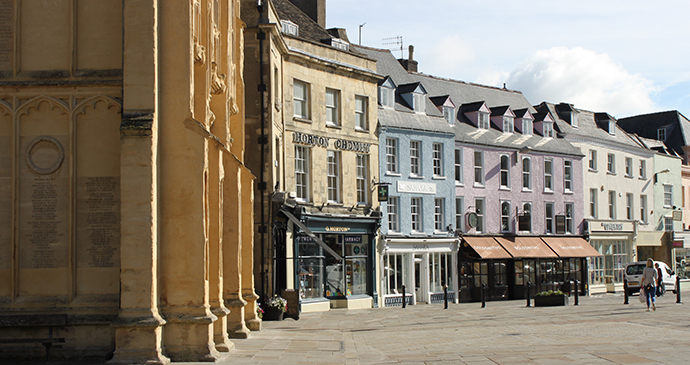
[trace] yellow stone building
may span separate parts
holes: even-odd
[[[7,343],[2,340],[53,337],[54,341],[65,341],[52,350],[52,357],[112,356],[111,363],[165,363],[171,361],[213,361],[234,347],[230,337],[246,337],[251,330],[260,330],[253,279],[253,185],[255,177],[244,164],[245,144],[243,62],[244,23],[240,19],[240,0],[1,0],[0,5],[0,358],[46,356],[39,343]]]
[[[377,86],[382,77],[377,74],[375,61],[351,49],[343,29],[325,29],[325,0],[266,0],[262,2],[242,0],[242,18],[247,24],[245,43],[245,59],[247,145],[247,165],[259,177],[255,205],[256,237],[255,256],[258,260],[254,273],[257,278],[257,291],[268,296],[275,294],[284,295],[303,312],[328,310],[335,307],[370,308],[378,304],[378,293],[376,237],[380,220],[377,197],[373,196],[374,180],[378,181]]]

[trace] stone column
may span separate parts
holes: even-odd
[[[158,77],[157,36],[158,0],[132,0],[124,3],[123,14],[124,23],[123,94],[123,111],[121,129],[121,242],[120,307],[119,316],[111,323],[115,328],[115,347],[114,358],[108,363],[128,363],[165,364],[170,360],[162,354],[162,326],[166,323],[159,314],[158,305],[159,242],[157,221],[158,211],[158,175],[157,162],[158,156],[157,89]]]
[[[198,107],[194,84],[194,60],[192,16],[192,2],[185,0],[166,0],[160,11],[160,39],[159,56],[161,60],[159,90],[160,94],[159,167],[161,208],[159,217],[161,249],[161,310],[167,321],[163,332],[166,354],[174,361],[217,361],[220,355],[215,347],[213,322],[218,319],[211,311],[209,300],[209,205],[209,136],[207,115],[194,114],[194,110],[206,110],[206,106]]]
[[[209,157],[209,212],[209,244],[210,248],[209,255],[210,298],[211,312],[219,318],[214,324],[214,341],[218,352],[229,352],[234,348],[234,344],[228,339],[227,316],[230,312],[224,303],[223,294],[224,279],[223,274],[223,260],[224,256],[223,243],[223,198],[224,172],[222,164],[222,155],[220,142],[211,143]]]
[[[245,307],[247,303],[242,297],[241,287],[242,281],[242,241],[243,233],[241,225],[242,216],[246,214],[242,210],[240,189],[241,183],[240,163],[234,156],[227,154],[225,162],[227,173],[225,182],[224,211],[224,230],[223,234],[224,252],[224,296],[226,305],[230,308],[231,312],[228,318],[228,330],[230,338],[247,338],[250,332],[245,323]]]
[[[253,255],[254,249],[254,218],[253,214],[244,214],[242,217],[242,249],[241,253],[242,259],[242,297],[248,303],[245,307],[245,321],[249,329],[253,331],[261,331],[261,321],[256,312],[257,304],[256,302],[259,297],[255,292],[254,287],[253,264],[254,265]],[[241,169],[241,202],[243,211],[251,211],[253,204],[254,189],[253,185],[255,177],[246,167],[242,166]]]

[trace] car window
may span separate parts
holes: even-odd
[[[668,267],[664,268],[666,269],[666,271],[669,275],[669,276],[673,275],[672,273],[672,269],[671,271]]]
[[[640,275],[643,273],[644,269],[644,265],[629,265],[626,269],[626,274],[629,275]]]

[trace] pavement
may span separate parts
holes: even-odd
[[[221,363],[238,364],[560,364],[690,364],[690,304],[676,304],[676,296],[669,293],[657,300],[657,311],[646,312],[646,304],[640,303],[637,296],[632,296],[625,306],[623,294],[605,294],[579,298],[579,306],[574,306],[572,296],[568,307],[526,307],[526,300],[487,302],[484,309],[480,303],[449,304],[448,310],[440,304],[358,310],[340,309],[317,313],[303,313],[298,321],[291,319],[264,322],[262,331],[252,333],[249,339],[232,340],[236,349],[224,355]],[[52,362],[60,365],[74,362]]]

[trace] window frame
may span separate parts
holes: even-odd
[[[511,202],[508,200],[500,200],[500,207],[499,205],[500,213],[500,233],[508,233],[512,232],[511,211],[512,210],[511,206]],[[507,204],[507,212],[503,209]]]
[[[574,234],[574,203],[572,202],[566,202],[565,205],[566,229],[566,233],[573,234]]]
[[[390,174],[399,174],[398,163],[398,138],[386,137],[386,144],[385,148],[386,160],[386,172]]]
[[[308,202],[310,198],[310,162],[311,148],[303,145],[295,145],[294,155],[295,171],[295,197],[297,201]],[[303,183],[298,183],[298,176],[303,177]],[[303,169],[298,169],[299,165],[303,166]],[[298,150],[302,152],[298,154]],[[300,163],[297,161],[303,161]]]
[[[644,223],[648,223],[647,202],[647,195],[641,193],[640,198],[640,220]]]
[[[455,123],[455,108],[453,107],[448,106],[444,106],[443,105],[442,110],[444,117],[446,120],[450,125],[454,125]]]
[[[608,214],[609,219],[616,219],[616,191],[612,190],[609,190],[607,195],[608,197],[608,204],[609,216]]]
[[[423,232],[423,201],[422,197],[411,197],[410,200],[411,227],[411,232],[415,233],[419,233]]]
[[[597,219],[598,215],[598,190],[595,188],[591,188],[590,191],[589,208],[590,206],[589,213],[591,218],[596,219]]]
[[[673,185],[667,184],[663,184],[663,190],[664,188],[663,195],[663,207],[665,208],[669,208],[673,206]]]
[[[367,131],[369,130],[368,105],[369,98],[367,96],[359,95],[355,95],[355,130]],[[361,103],[361,109],[359,106]]]
[[[484,151],[474,151],[473,155],[474,173],[474,186],[478,186],[481,187],[485,186],[484,163]],[[476,163],[478,162],[477,158],[479,155],[479,165]],[[480,181],[476,180],[479,176]]]
[[[629,220],[634,220],[634,195],[631,193],[626,193],[626,219]]]
[[[445,221],[445,198],[440,198],[436,197],[434,200],[434,230],[437,232],[446,232]]]
[[[506,133],[514,133],[514,118],[510,116],[503,116],[503,132]]]
[[[510,189],[510,171],[511,159],[510,155],[502,154],[499,157],[499,189]],[[504,166],[504,160],[505,162],[505,169]]]
[[[522,159],[522,190],[525,191],[532,191],[531,166],[531,157],[525,155]],[[529,163],[525,164],[525,162],[526,161]],[[527,169],[524,168],[527,167]]]
[[[332,150],[327,150],[327,201],[330,203],[341,203],[342,175],[341,171],[342,165],[342,157],[340,151]]]
[[[519,227],[519,222],[518,225],[518,231],[523,232],[533,232],[533,218],[532,209],[533,205],[531,201],[525,201],[521,203],[522,207],[522,211],[523,215],[528,212],[529,218],[529,225],[530,229],[528,230],[520,230]],[[524,208],[528,206],[528,210]]]
[[[545,220],[545,226],[544,230],[545,234],[551,234],[555,233],[555,217],[554,202],[545,202],[544,208]]]
[[[297,79],[293,79],[293,118],[297,118],[306,120],[310,120],[310,84],[306,82]],[[304,95],[297,95],[298,89],[295,85],[303,85]],[[298,114],[297,111],[298,110],[297,105],[300,104],[303,110],[303,114]]]
[[[478,112],[477,127],[480,129],[485,130],[489,130],[490,128],[490,117],[489,113],[482,112]]]
[[[369,155],[361,154],[356,154],[356,190],[357,200],[359,205],[369,205],[369,190],[368,181],[369,169]]]
[[[522,134],[525,135],[533,135],[533,120],[529,118],[523,118],[522,121]]]
[[[588,167],[590,171],[597,171],[597,151],[595,150],[589,150],[589,154]]]
[[[340,97],[341,93],[340,90],[335,89],[331,88],[325,88],[325,97],[324,102],[326,110],[326,116],[325,121],[327,126],[334,126],[339,127],[341,126]],[[332,95],[333,103],[329,105],[329,95]]]
[[[666,128],[658,128],[657,131],[657,140],[661,141],[665,141],[667,137],[666,136]]]
[[[615,154],[609,153],[607,155],[607,173],[610,174],[614,174],[616,173],[615,162]]]
[[[393,108],[395,103],[395,89],[384,86],[379,86],[379,103],[382,107],[389,108]]]
[[[632,168],[633,163],[633,159],[630,157],[626,157],[625,160],[625,176],[628,177],[633,177],[633,166]]]
[[[456,185],[463,185],[463,171],[462,166],[463,166],[462,162],[463,156],[463,149],[461,148],[457,148],[454,150],[455,156],[454,154],[455,160],[455,181]]]
[[[554,158],[544,158],[544,192],[554,192],[553,174],[553,170]]]
[[[640,159],[639,174],[639,178],[642,179],[646,179],[647,177],[646,170],[646,160],[642,159]]]
[[[421,172],[422,170],[421,164],[422,160],[422,150],[421,145],[422,147],[422,142],[418,140],[410,140],[410,176],[422,176]]]
[[[388,200],[386,203],[386,211],[388,219],[388,231],[393,232],[400,233],[400,224],[399,217],[400,219],[399,210],[400,204],[398,196],[389,196]]]
[[[475,213],[477,216],[477,225],[475,228],[476,233],[484,233],[486,230],[485,226],[486,202],[486,198],[482,197],[475,197]],[[479,209],[481,204],[481,210]]]
[[[444,177],[443,164],[443,143],[436,142],[432,144],[432,155],[433,177]]]
[[[573,171],[572,160],[566,159],[564,161],[564,191],[567,193],[571,193],[574,191],[573,186]]]
[[[461,232],[464,232],[464,197],[462,196],[458,196],[460,197],[456,197],[456,215],[455,220],[456,226],[455,228]]]

